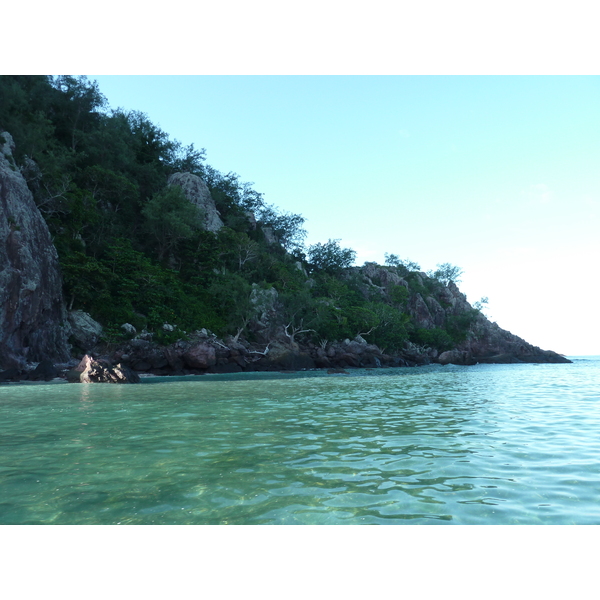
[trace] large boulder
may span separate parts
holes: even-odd
[[[67,374],[67,380],[72,383],[140,383],[140,377],[125,365],[120,364],[113,365],[104,361],[97,361],[91,356],[86,354],[81,361],[78,366],[71,370]]]
[[[28,374],[28,379],[31,381],[50,381],[55,378],[58,377],[59,373],[51,360],[45,359],[39,363],[35,369]]]
[[[111,360],[115,363],[121,363],[126,365],[138,372],[153,371],[153,372],[166,370],[167,374],[170,370],[170,362],[169,351],[174,358],[182,353],[180,352],[175,352],[177,344],[164,348],[153,341],[137,338],[124,343],[111,354]],[[181,369],[183,365],[181,363],[176,371]]]
[[[456,365],[474,365],[476,361],[474,361],[472,356],[470,352],[466,351],[454,350],[450,350],[444,352],[440,354],[438,358],[438,362],[443,365],[453,364]]]
[[[436,325],[436,321],[430,310],[428,305],[420,293],[416,293],[409,300],[408,306],[410,313],[418,327],[421,327],[427,329],[433,329]]]
[[[223,223],[214,201],[206,184],[200,177],[188,172],[172,174],[168,180],[168,185],[177,185],[181,187],[187,199],[198,207],[202,211],[204,228],[208,231],[215,232],[223,227]]]
[[[207,369],[217,364],[217,357],[215,347],[207,343],[199,343],[189,347],[182,357],[186,366],[192,369]]]
[[[38,362],[44,359],[64,362],[70,359],[65,331],[66,315],[62,295],[62,281],[57,252],[53,244],[47,225],[37,207],[25,180],[15,165],[11,154],[14,144],[10,135],[4,131],[0,136],[0,265],[0,367],[21,367],[26,362]]]
[[[258,369],[292,371],[313,369],[316,365],[310,355],[306,352],[301,350],[298,344],[294,342],[285,342],[275,341],[269,345],[268,350],[258,364]]]
[[[102,326],[87,313],[80,310],[69,311],[68,320],[70,327],[70,341],[84,352],[91,350],[99,341],[103,331]]]

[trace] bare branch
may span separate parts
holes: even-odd
[[[366,332],[362,332],[358,333],[358,336],[363,337],[371,334],[374,330],[378,328],[378,325],[371,327],[371,329],[370,330]]]
[[[284,327],[284,332],[293,344],[295,336],[302,333],[313,332],[316,330],[312,329],[302,329],[303,324],[303,320],[301,320],[300,324],[301,325],[297,327],[293,325],[293,320]],[[292,333],[290,334],[287,329],[292,325]]]
[[[249,319],[245,316],[242,321],[242,326],[238,327],[237,332],[233,338],[233,343],[237,343],[241,334],[245,329],[248,323]]]
[[[227,346],[219,342],[216,335],[213,332],[211,335],[212,340],[211,338],[212,343],[213,343],[225,349],[229,350],[230,348]]]
[[[248,354],[254,354],[258,355],[258,356],[250,358],[251,357],[246,357],[247,362],[255,362],[261,359],[261,357],[265,357],[268,353],[269,351],[269,347],[270,343],[269,342],[263,352],[255,351],[249,351]]]

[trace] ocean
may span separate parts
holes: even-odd
[[[366,524],[509,525],[600,524],[600,356],[570,357],[572,364],[516,364],[357,370],[331,376],[321,371],[144,378],[140,385],[41,383],[21,383],[0,385],[0,524]]]

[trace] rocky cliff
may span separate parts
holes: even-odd
[[[480,311],[475,310],[453,282],[444,284],[421,272],[414,272],[368,263],[363,267],[353,269],[363,282],[363,294],[368,295],[375,291],[384,299],[390,300],[394,287],[401,286],[407,290],[404,310],[410,315],[415,326],[427,332],[457,330],[460,335],[453,348],[444,351],[426,344],[407,344],[404,356],[418,361],[427,360],[444,364],[455,364],[470,365],[478,363],[567,363],[571,361],[556,353],[536,347],[490,321]]]
[[[14,147],[11,136],[4,131],[0,137],[0,368],[21,367],[25,361],[40,361],[44,359],[51,359],[57,362],[68,360],[69,355],[64,326],[66,318],[62,297],[62,283],[57,253],[46,224],[36,205],[23,177],[13,161],[12,154]]]

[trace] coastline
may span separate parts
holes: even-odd
[[[252,371],[229,373],[214,373],[209,372],[172,375],[159,375],[151,373],[139,373],[140,384],[147,385],[162,383],[173,383],[189,381],[220,381],[224,382],[247,381],[273,381],[291,379],[312,378],[385,377],[406,374],[453,372],[457,370],[464,370],[468,371],[479,368],[516,368],[534,365],[538,366],[563,365],[572,365],[585,361],[600,361],[600,355],[566,355],[570,363],[478,363],[474,365],[444,365],[433,362],[426,365],[418,365],[414,367],[401,366],[397,367],[380,367],[376,368],[362,367],[350,367],[344,372],[330,372],[330,369],[322,368],[291,370],[274,370]],[[4,387],[52,385],[70,384],[66,376],[60,376],[47,381],[33,381],[25,379],[16,381],[0,381],[0,390]]]

